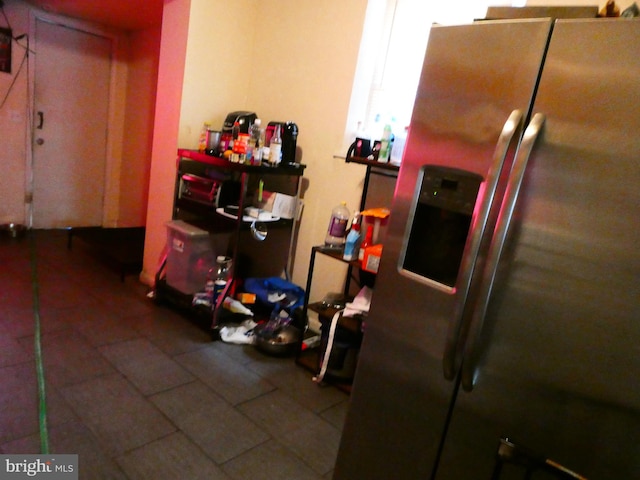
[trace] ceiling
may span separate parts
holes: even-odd
[[[31,4],[48,12],[92,22],[123,30],[140,30],[161,24],[164,0],[109,0],[105,1],[87,0],[28,0]]]

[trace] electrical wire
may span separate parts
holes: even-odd
[[[10,84],[6,92],[4,97],[0,103],[0,110],[3,108],[16,82],[20,74],[20,73],[24,66],[28,57],[28,50],[25,50],[24,54],[19,67]]]
[[[5,12],[4,7],[4,2],[1,0],[0,1],[0,9],[9,29],[11,29],[10,21],[9,20]]]

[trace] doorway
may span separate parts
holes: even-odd
[[[31,224],[35,228],[58,228],[102,225],[104,208],[110,87],[112,40],[108,38],[36,17],[35,33],[33,143]]]

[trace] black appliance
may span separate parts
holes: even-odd
[[[241,133],[249,133],[249,128],[255,121],[257,117],[257,113],[246,111],[236,111],[228,114],[223,124],[222,133],[232,133],[232,128],[235,122],[239,123]]]

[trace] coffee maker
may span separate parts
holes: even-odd
[[[249,128],[251,124],[253,124],[257,117],[257,113],[246,111],[236,111],[228,114],[223,124],[222,132],[223,134],[227,133],[231,134],[233,126],[237,121],[239,124],[241,133],[249,133]]]

